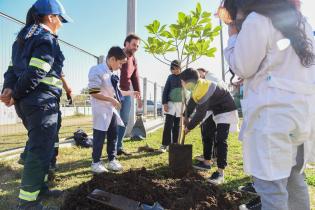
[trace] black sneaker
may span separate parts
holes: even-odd
[[[241,186],[237,189],[240,191],[256,195],[257,194],[255,189],[254,187],[254,183],[248,183],[244,186]]]
[[[224,181],[224,175],[220,173],[217,171],[213,173],[210,178],[207,179],[207,182],[211,183],[215,185],[218,185],[223,183]]]
[[[21,165],[24,165],[25,162],[24,159],[20,158],[17,163]]]
[[[117,152],[117,156],[123,155],[127,156],[131,156],[132,154],[124,150],[118,150]]]
[[[209,163],[209,165],[204,163],[203,161],[199,161],[198,163],[193,165],[193,169],[194,168],[198,170],[205,170],[206,171],[211,169],[211,165]]]
[[[257,197],[251,200],[246,204],[241,204],[243,205],[239,206],[239,210],[261,210],[262,206],[261,202],[260,197]]]
[[[57,198],[63,195],[63,191],[59,190],[44,190],[46,191],[41,191],[38,196],[40,198],[38,199],[53,198]]]

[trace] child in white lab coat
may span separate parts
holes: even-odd
[[[254,177],[255,189],[261,198],[262,210],[279,210],[298,209],[309,210],[310,206],[307,185],[305,181],[304,169],[307,162],[314,161],[315,132],[315,68],[314,63],[315,45],[311,27],[292,2],[280,0],[246,0],[236,5],[246,18],[238,32],[234,24],[229,25],[229,33],[230,37],[225,52],[225,57],[231,68],[238,76],[244,79],[244,98],[242,105],[244,119],[240,135],[243,144],[244,170]],[[236,19],[235,24],[241,21]]]
[[[93,161],[91,167],[93,173],[100,173],[108,171],[106,170],[118,171],[122,170],[122,167],[118,160],[115,159],[116,148],[117,126],[119,125],[124,126],[124,125],[116,109],[120,109],[122,95],[136,95],[140,93],[133,91],[121,91],[118,86],[119,78],[112,72],[120,69],[122,64],[126,62],[127,56],[120,47],[112,47],[108,52],[105,62],[91,68],[89,74],[89,92],[92,96],[91,100],[93,119],[93,150],[92,155]],[[105,137],[107,135],[107,146],[108,164],[107,169],[104,167],[102,161],[100,160]]]

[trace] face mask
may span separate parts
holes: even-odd
[[[184,88],[189,91],[193,91],[193,89],[194,89],[196,84],[192,82],[188,82],[186,83]]]

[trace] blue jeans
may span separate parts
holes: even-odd
[[[297,163],[292,169],[289,177],[283,179],[271,181],[262,180],[258,178],[254,177],[254,184],[256,191],[261,198],[262,204],[262,210],[303,210],[310,210],[310,202],[307,184],[305,180],[305,176],[304,171],[301,175],[300,171],[303,165],[304,159],[304,150],[303,146],[299,146],[296,159]]]
[[[93,162],[95,163],[99,162],[102,154],[103,145],[104,145],[105,138],[107,135],[107,150],[108,160],[111,161],[115,159],[115,150],[117,135],[117,125],[116,116],[114,113],[107,131],[103,131],[95,129],[93,129],[93,150],[92,154]]]
[[[117,151],[122,150],[123,146],[123,140],[125,133],[125,132],[129,119],[131,107],[131,97],[129,96],[124,96],[122,102],[122,104],[120,112],[120,116],[125,126],[126,127],[120,126],[118,126],[117,131],[117,146],[116,144]]]

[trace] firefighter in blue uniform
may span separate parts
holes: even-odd
[[[4,76],[4,85],[0,99],[3,102],[8,106],[15,105],[16,111],[22,121],[28,132],[28,141],[27,150],[19,195],[19,202],[18,209],[47,209],[39,203],[40,198],[46,196],[57,196],[61,194],[61,191],[50,191],[45,183],[47,178],[49,163],[52,156],[55,138],[57,134],[59,103],[62,88],[61,75],[64,58],[57,40],[57,32],[63,23],[72,21],[65,13],[64,8],[58,0],[37,0],[28,12],[26,26],[20,31],[12,48],[12,62]]]

